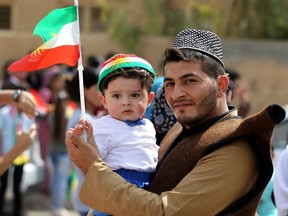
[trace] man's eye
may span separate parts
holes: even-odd
[[[187,84],[196,82],[196,80],[194,79],[188,79],[190,80],[186,80],[186,82]]]
[[[165,83],[165,87],[170,87],[174,85],[174,83]]]

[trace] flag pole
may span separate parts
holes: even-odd
[[[84,91],[83,74],[84,67],[83,66],[82,58],[81,45],[80,35],[79,12],[78,5],[78,0],[74,0],[74,6],[76,6],[77,12],[78,27],[79,31],[78,35],[79,39],[79,53],[78,66],[77,68],[79,76],[79,83],[80,99],[81,117],[81,118],[85,120],[85,112],[86,114],[85,106]],[[84,141],[87,141],[87,136],[85,132],[85,130],[83,134]]]

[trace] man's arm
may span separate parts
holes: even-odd
[[[16,139],[14,147],[8,152],[4,155],[0,156],[0,176],[4,173],[11,164],[16,157],[29,147],[32,143],[36,135],[36,127],[35,125],[30,129],[29,133],[23,133],[16,134]]]
[[[96,152],[89,150],[90,145],[81,141],[72,133],[66,140],[67,147],[72,161],[86,173],[86,177],[81,189],[80,198],[83,203],[94,209],[114,215],[183,215],[215,215],[244,194],[252,187],[258,175],[256,159],[252,149],[244,141],[225,146],[202,158],[194,169],[171,191],[164,192],[160,195],[152,193],[136,187],[135,185],[129,183],[111,170],[107,166],[99,157]],[[87,161],[84,157],[90,158]],[[79,147],[72,147],[75,145]]]

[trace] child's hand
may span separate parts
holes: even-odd
[[[80,119],[78,123],[75,127],[75,129],[74,133],[79,136],[85,135],[83,134],[86,133],[87,138],[87,142],[91,144],[96,147],[95,138],[94,140],[93,132],[93,128],[91,124],[91,123],[86,120],[82,119]]]
[[[87,137],[93,136],[93,128],[90,122],[81,118],[76,126],[77,128],[77,126],[82,127],[82,130],[85,130],[87,135]]]

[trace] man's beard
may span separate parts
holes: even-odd
[[[178,115],[177,120],[179,123],[183,125],[188,127],[192,127],[204,121],[208,120],[207,117],[211,113],[212,113],[215,108],[216,110],[216,88],[212,88],[208,94],[204,98],[197,106],[197,112],[198,110],[197,116],[195,115],[188,115],[192,113],[186,113],[186,115],[184,111],[182,115]]]

